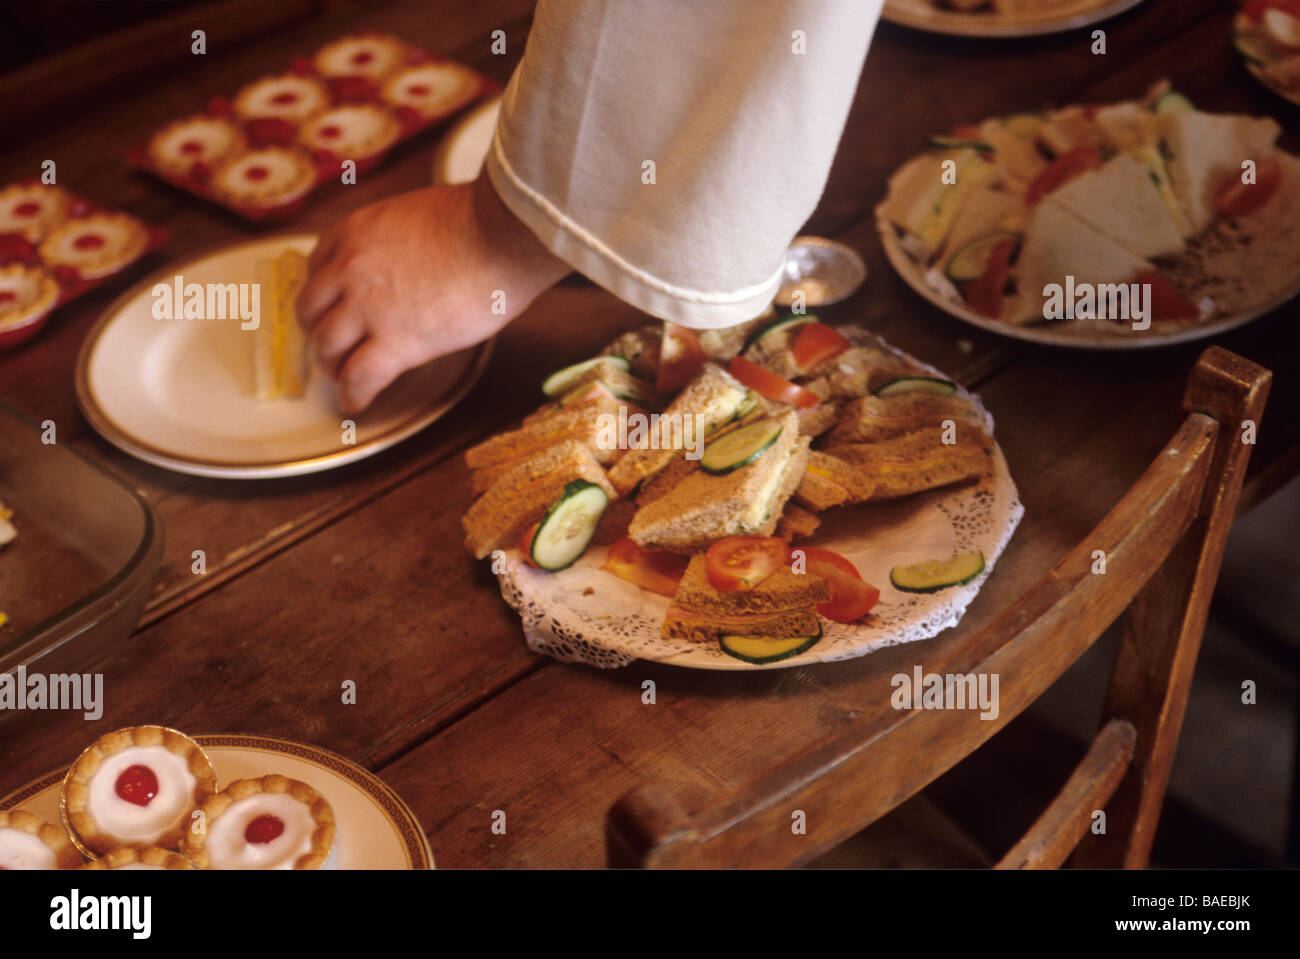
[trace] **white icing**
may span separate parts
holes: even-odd
[[[353,76],[380,77],[394,69],[400,62],[402,51],[400,47],[386,38],[370,37],[354,37],[341,40],[322,48],[316,56],[315,65],[318,71],[326,76]],[[369,59],[359,63],[355,58],[360,54],[368,55]]]
[[[339,156],[366,156],[386,147],[397,137],[397,126],[390,116],[379,108],[363,104],[340,106],[317,116],[303,131],[302,140],[311,146],[327,150]],[[331,128],[338,132],[334,137],[325,136],[322,131]]]
[[[324,91],[317,82],[309,78],[290,74],[256,82],[243,89],[235,100],[235,111],[245,118],[274,117],[298,121],[323,107],[327,101]],[[293,94],[294,98],[288,102],[277,102],[277,97],[286,93]]]
[[[454,109],[464,103],[471,93],[473,86],[472,77],[464,70],[451,64],[425,64],[405,72],[390,83],[385,96],[393,102],[411,106],[423,113],[430,115]]]
[[[248,153],[221,168],[216,177],[216,182],[238,196],[252,197],[265,201],[286,201],[307,191],[313,184],[312,172],[309,166],[295,154],[274,147]],[[263,169],[266,175],[261,180],[249,180],[245,172],[254,167]]]
[[[56,856],[38,837],[11,827],[0,828],[0,868],[8,870],[44,870],[56,868]]]
[[[209,162],[226,153],[237,141],[237,133],[229,122],[214,118],[196,118],[188,123],[180,124],[159,133],[156,149],[166,157],[187,163],[203,161]],[[185,153],[183,146],[189,143],[199,144],[200,148],[197,153]]]
[[[206,844],[211,866],[215,869],[292,869],[297,859],[312,850],[312,835],[317,827],[308,806],[284,793],[260,793],[234,803],[210,825]],[[250,843],[245,839],[245,832],[250,822],[263,815],[273,815],[284,823],[284,831],[272,841],[264,844]]]
[[[184,820],[194,804],[195,777],[188,770],[185,758],[161,746],[131,746],[109,757],[90,779],[87,810],[101,831],[128,842],[152,842]],[[119,775],[129,767],[136,764],[145,765],[152,770],[158,781],[158,792],[146,806],[140,806],[122,799],[115,790]]]

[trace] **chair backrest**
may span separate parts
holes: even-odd
[[[1183,402],[1185,417],[1165,448],[1113,510],[1038,583],[983,630],[926,668],[933,672],[999,675],[999,717],[975,722],[965,710],[894,710],[888,702],[871,704],[856,720],[745,786],[688,815],[667,789],[651,782],[615,802],[606,823],[608,861],[611,866],[669,867],[776,867],[805,863],[837,845],[909,798],[987,741],[1062,675],[1122,613],[1127,612],[1098,736],[1066,785],[1021,841],[998,864],[998,868],[1051,868],[1061,865],[1077,847],[1075,865],[1141,867],[1146,865],[1169,776],[1211,596],[1251,450],[1242,428],[1247,420],[1260,423],[1272,373],[1216,346],[1203,352],[1191,374]],[[797,808],[820,827],[805,836],[792,836],[790,815]],[[1106,810],[1106,833],[1092,834],[1093,811]],[[1105,552],[1106,575],[1093,575],[1094,552]]]

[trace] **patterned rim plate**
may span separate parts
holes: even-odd
[[[931,32],[962,36],[1010,38],[1064,32],[1109,19],[1138,5],[1144,0],[1074,0],[1055,4],[1053,9],[1039,16],[1014,17],[984,12],[965,13],[938,7],[933,0],[886,0],[882,13],[882,18],[897,24]]]
[[[1125,331],[1104,320],[1060,321],[1039,326],[1019,326],[983,316],[943,296],[925,282],[925,270],[906,253],[894,227],[884,216],[881,207],[876,208],[876,224],[887,259],[897,274],[916,292],[932,304],[955,318],[994,333],[1025,341],[1075,348],[1107,350],[1130,350],[1154,348],[1212,337],[1241,326],[1269,312],[1300,293],[1300,277],[1293,287],[1274,302],[1259,308],[1186,328],[1152,329],[1138,334]]]
[[[873,504],[826,511],[815,535],[802,543],[836,550],[849,558],[867,581],[881,589],[881,599],[863,623],[839,624],[823,620],[823,639],[801,655],[759,667],[727,656],[717,646],[662,638],[661,626],[669,599],[642,590],[600,569],[608,550],[604,547],[591,548],[576,564],[558,573],[546,573],[526,565],[517,550],[507,550],[497,577],[504,599],[520,614],[529,647],[558,659],[610,668],[641,659],[701,669],[748,670],[795,667],[854,658],[891,645],[925,639],[957,624],[991,572],[1024,512],[1003,454],[995,444],[995,472],[979,482],[915,495],[893,503]],[[970,584],[929,594],[905,593],[891,587],[890,567],[978,550],[985,555],[986,571]],[[852,341],[906,356],[859,327],[840,328]],[[983,416],[990,436],[994,423],[976,396],[963,392]],[[938,377],[944,375],[932,367],[905,357]]]
[[[387,785],[363,767],[326,749],[265,736],[237,734],[205,734],[192,737],[202,746],[214,764],[221,787],[234,780],[277,773],[306,782],[326,797],[335,812],[338,839],[325,868],[352,869],[434,869],[434,860],[428,841],[413,812]],[[0,799],[0,811],[22,809],[51,822],[60,822],[60,786],[67,772],[66,767],[51,772]]]

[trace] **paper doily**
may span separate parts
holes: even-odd
[[[553,574],[527,566],[518,550],[507,550],[497,577],[505,601],[520,614],[529,648],[559,660],[613,669],[641,659],[703,669],[742,670],[792,667],[854,658],[888,646],[925,639],[957,624],[995,566],[1025,512],[1001,450],[995,443],[994,472],[977,483],[910,496],[900,500],[837,508],[823,512],[815,536],[794,543],[837,550],[851,560],[865,579],[882,590],[880,600],[864,621],[840,625],[823,619],[823,639],[801,655],[764,666],[748,664],[726,655],[716,645],[664,638],[660,630],[669,599],[645,591],[600,569],[606,559],[607,547],[591,547],[572,567]],[[894,590],[888,577],[891,566],[982,550],[987,569],[972,583],[926,595]],[[885,350],[939,376],[944,374],[893,348],[861,328],[840,328],[853,343]],[[993,421],[976,396],[963,391],[984,419],[987,432],[993,435]]]

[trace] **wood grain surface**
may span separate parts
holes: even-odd
[[[601,866],[606,812],[619,796],[648,779],[662,783],[680,809],[693,813],[712,797],[744,789],[781,762],[888,704],[890,675],[915,664],[974,663],[993,652],[972,641],[1070,552],[1124,494],[1180,425],[1182,388],[1203,343],[1126,355],[1034,347],[966,326],[918,299],[884,261],[870,216],[889,174],[934,132],[994,114],[1063,102],[1133,96],[1164,75],[1206,109],[1273,114],[1296,149],[1300,112],[1260,87],[1241,66],[1229,43],[1230,6],[1210,0],[1153,0],[1107,23],[1108,54],[1093,55],[1088,30],[1026,40],[984,41],[932,36],[883,23],[877,31],[824,196],[804,231],[836,236],[863,252],[870,276],[857,296],[824,312],[832,320],[855,319],[979,391],[997,422],[997,434],[1026,507],[1025,520],[962,624],[931,640],[849,662],[772,672],[702,673],[643,663],[610,673],[541,659],[529,651],[485,564],[474,563],[461,548],[460,517],[471,495],[459,451],[535,407],[542,375],[592,352],[620,330],[644,321],[635,311],[578,277],[547,293],[502,335],[487,375],[456,410],[424,433],[374,458],[332,472],[283,481],[227,482],[171,474],[120,454],[89,430],[75,407],[72,374],[80,341],[106,305],[148,270],[209,246],[268,233],[134,171],[122,159],[155,128],[345,32],[389,29],[505,83],[522,53],[531,17],[530,0],[395,0],[371,4],[325,2],[269,31],[234,34],[207,58],[164,56],[148,76],[67,82],[85,50],[30,68],[65,84],[24,136],[0,140],[0,183],[36,175],[44,159],[57,160],[60,183],[105,205],[118,206],[173,231],[171,240],[147,262],[55,314],[38,340],[0,355],[0,397],[37,420],[55,419],[61,438],[142,490],[166,518],[168,550],[142,625],[104,665],[106,708],[96,724],[57,714],[28,714],[0,723],[0,794],[70,760],[93,738],[120,725],[155,721],[191,732],[253,732],[318,743],[377,770],[417,813],[441,866]],[[1270,412],[1253,454],[1242,503],[1251,504],[1300,471],[1298,309],[1293,303],[1214,342],[1275,371]],[[374,199],[426,185],[440,129],[411,140],[353,187],[326,188],[286,229],[318,229]],[[192,576],[189,555],[197,547],[208,552],[208,574]],[[188,43],[190,27],[178,36],[147,34],[152,44]],[[509,37],[506,56],[489,51],[496,28]],[[344,680],[357,682],[357,705],[340,702]],[[505,835],[490,830],[494,810],[508,815]],[[656,683],[655,704],[642,703],[645,681]],[[138,50],[140,36],[113,41]]]

